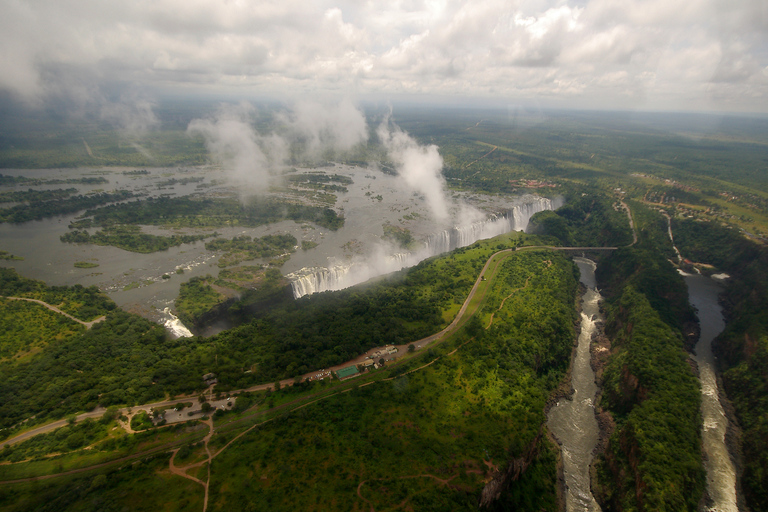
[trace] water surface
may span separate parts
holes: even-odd
[[[596,322],[602,319],[599,308],[599,303],[602,298],[595,286],[595,262],[584,258],[573,258],[580,270],[580,281],[588,288],[582,297],[581,328],[575,358],[572,363],[571,381],[574,392],[571,399],[561,399],[548,413],[547,426],[560,443],[561,447],[566,490],[566,511],[600,511],[600,507],[596,502],[591,492],[589,468],[593,458],[593,451],[598,442],[599,428],[595,415],[594,402],[597,389],[594,373],[590,364],[590,344],[592,336],[596,329]]]

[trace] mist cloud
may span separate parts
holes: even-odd
[[[237,106],[222,106],[213,119],[194,119],[188,126],[187,132],[193,135],[198,134],[203,136],[212,159],[224,166],[236,184],[253,186],[256,192],[266,190],[273,178],[273,170],[285,160],[286,148],[283,140],[273,135],[265,137],[258,134],[252,126],[253,108],[250,104],[243,103]]]
[[[399,176],[411,190],[424,196],[427,204],[436,221],[443,222],[449,218],[449,205],[446,193],[446,183],[441,173],[443,162],[436,145],[421,146],[412,137],[388,120],[388,118],[378,127],[377,134],[389,157],[395,165]]]
[[[254,129],[255,108],[247,102],[236,105],[223,105],[213,118],[192,120],[187,130],[190,135],[202,135],[212,159],[224,167],[236,183],[250,186],[253,192],[264,192],[277,178],[277,173],[287,165],[289,155],[301,159],[314,159],[328,152],[343,153],[366,141],[368,137],[368,128],[364,114],[350,101],[345,99],[336,103],[324,103],[305,100],[298,103],[290,110],[279,113],[276,117],[277,123],[269,134],[261,134]]]
[[[281,116],[294,137],[304,143],[308,157],[317,157],[325,150],[346,152],[355,146],[368,140],[368,126],[364,115],[350,100],[345,99],[335,104],[304,100],[296,103],[291,112]]]

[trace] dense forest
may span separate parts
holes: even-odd
[[[627,214],[622,208],[618,200],[603,193],[581,192],[577,189],[566,198],[566,204],[555,211],[547,211],[539,212],[531,218],[528,232],[545,234],[554,237],[564,246],[623,246],[632,243],[632,234],[627,219]]]
[[[116,247],[128,251],[140,253],[148,253],[165,250],[173,247],[206,239],[213,235],[177,235],[165,236],[142,233],[140,226],[128,225],[111,225],[97,231],[91,236],[87,230],[73,230],[66,233],[59,238],[64,243],[91,244]]]
[[[394,380],[363,387],[292,414],[283,421],[262,426],[258,432],[245,437],[214,466],[211,495],[213,510],[249,506],[257,510],[287,510],[295,507],[349,509],[366,504],[380,509],[406,503],[415,509],[476,509],[488,470],[482,463],[498,466],[502,475],[521,467],[522,474],[499,482],[500,497],[490,508],[533,510],[557,510],[552,489],[555,482],[555,454],[540,432],[544,421],[544,406],[552,389],[557,386],[565,371],[573,341],[573,304],[577,283],[572,263],[554,253],[518,253],[506,260],[491,294],[499,300],[489,300],[483,312],[496,312],[491,328],[484,329],[485,322],[473,321],[450,341],[393,370]],[[232,487],[228,482],[245,478],[250,484]],[[297,484],[303,489],[301,493],[290,492]],[[501,297],[511,298],[501,308]]]
[[[38,195],[27,197],[28,202],[10,207],[0,209],[0,222],[20,223],[60,215],[77,212],[105,204],[124,200],[135,197],[134,193],[124,190],[107,193],[105,192],[86,195],[66,196],[57,193],[49,194],[43,194],[44,199],[40,199]]]
[[[149,197],[145,199],[85,211],[84,217],[93,217],[74,227],[105,226],[121,224],[161,225],[171,227],[217,227],[229,225],[238,226],[258,226],[286,219],[301,222],[312,222],[332,230],[340,229],[344,222],[344,218],[331,209],[294,203],[268,198],[252,198],[246,204],[235,198],[226,198],[162,197],[157,198]]]
[[[741,484],[747,504],[754,510],[768,510],[768,404],[768,319],[765,310],[768,299],[768,250],[743,237],[739,232],[715,223],[706,223],[688,220],[673,223],[676,244],[684,256],[698,262],[714,265],[717,270],[727,272],[730,276],[722,297],[727,324],[725,331],[713,342],[713,350],[717,357],[726,394],[734,407],[742,433],[744,466]]]
[[[768,252],[743,234],[758,240],[767,229],[768,183],[764,171],[765,121],[724,119],[717,137],[700,136],[697,116],[647,117],[643,114],[535,113],[462,110],[427,111],[416,108],[397,111],[392,118],[421,143],[439,145],[447,183],[454,193],[536,194],[565,197],[565,207],[533,216],[529,229],[537,236],[509,235],[461,249],[351,289],[294,299],[278,267],[297,245],[308,251],[317,243],[293,238],[212,240],[206,248],[221,252],[219,275],[195,278],[182,285],[176,306],[183,320],[198,327],[217,314],[238,326],[210,338],[169,339],[162,327],[120,310],[94,287],[51,287],[0,268],[0,295],[39,298],[83,320],[107,317],[89,329],[37,304],[0,299],[0,437],[103,404],[111,409],[203,391],[202,374],[216,373],[219,394],[340,364],[377,345],[410,343],[448,326],[491,253],[515,245],[614,246],[618,250],[597,255],[596,282],[604,295],[605,331],[613,344],[598,370],[602,393],[596,406],[608,436],[594,462],[593,491],[604,510],[695,510],[704,504],[699,383],[690,359],[696,320],[667,230],[669,214],[678,249],[703,273],[730,273],[722,298],[728,325],[714,345],[724,386],[741,429],[740,490],[750,510],[768,509],[768,326]],[[556,510],[556,468],[559,451],[545,438],[544,410],[558,385],[562,387],[574,336],[575,267],[558,251],[533,250],[509,253],[471,320],[449,339],[347,383],[305,382],[238,398],[238,413],[259,404],[230,428],[217,412],[213,445],[218,449],[256,423],[256,414],[269,418],[239,439],[211,465],[209,510],[476,509],[481,502],[492,510]],[[344,226],[343,207],[331,208],[350,183],[348,177],[286,169],[283,199],[179,197],[140,198],[112,193],[77,195],[76,189],[4,191],[0,202],[20,203],[0,210],[2,222],[20,222],[84,210],[63,241],[101,243],[146,252],[193,240],[143,234],[140,225],[170,228],[236,226],[250,227],[287,219],[335,230]],[[183,131],[199,110],[161,107],[162,127],[146,138],[129,142],[97,122],[82,122],[71,132],[45,130],[41,118],[15,119],[22,127],[40,129],[47,141],[0,122],[0,166],[170,165],[207,162],[204,141]],[[85,475],[0,487],[0,510],[202,509],[200,485],[170,474],[167,447],[161,453]],[[168,429],[154,429],[144,413],[132,423],[150,431],[125,436],[111,412],[100,420],[75,423],[0,453],[5,475],[60,471],[63,460],[102,460],[105,445],[127,454],[161,439],[188,460],[201,452],[202,424],[192,422]],[[347,155],[322,155],[393,175],[397,172],[373,139]],[[0,187],[107,183],[104,178],[46,179],[0,176]],[[383,233],[394,244],[407,247],[415,237],[407,228],[385,223]],[[267,108],[253,120],[259,129],[268,127],[275,110]],[[202,179],[173,177],[155,184],[161,189]],[[233,266],[253,258],[276,258],[266,266]],[[301,142],[290,148],[292,165],[301,161]],[[309,407],[279,409],[303,398],[314,401]],[[626,217],[631,211],[638,237],[635,243]],[[149,163],[137,144],[156,156]]]

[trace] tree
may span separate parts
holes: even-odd
[[[415,347],[414,344],[409,344],[408,347],[408,352],[411,353],[415,351]]]

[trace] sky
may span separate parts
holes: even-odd
[[[81,106],[102,102],[140,110],[159,97],[196,95],[293,100],[310,97],[382,101],[408,100],[423,103],[525,105],[553,108],[696,111],[768,112],[768,0],[474,0],[470,1],[404,0],[372,1],[242,0],[0,0],[0,91],[33,107],[58,99]]]

